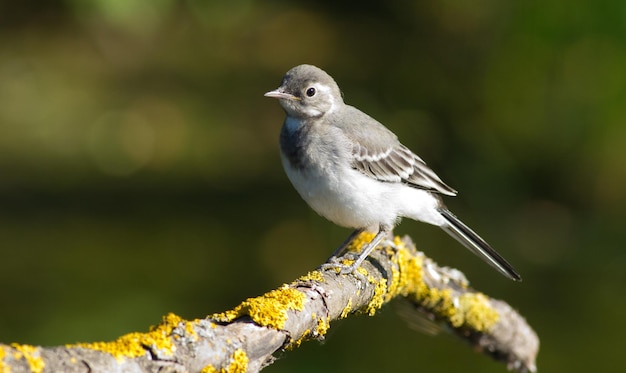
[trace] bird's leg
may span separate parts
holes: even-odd
[[[341,254],[352,240],[366,229],[356,229],[333,254],[329,260],[331,262],[322,265],[321,269],[325,270],[331,268],[339,268],[341,274],[354,274],[363,277],[357,270],[363,262],[383,239],[388,236],[392,230],[392,226],[381,224],[378,232],[372,240],[367,244],[363,248],[354,262],[348,266],[337,262],[337,255]]]
[[[376,235],[362,250],[358,257],[353,264],[348,267],[342,268],[341,273],[342,274],[356,273],[356,271],[362,263],[370,254],[374,249],[384,238],[388,236],[389,232],[391,232],[392,227],[382,224],[379,227],[379,231]]]
[[[336,262],[337,258],[344,252],[349,245],[358,235],[362,233],[362,232],[366,230],[362,228],[361,229],[357,229],[352,232],[347,238],[332,254],[328,261],[332,262]]]

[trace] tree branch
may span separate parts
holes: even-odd
[[[332,321],[347,317],[352,314],[373,314],[390,300],[398,297],[407,299],[411,305],[409,313],[423,317],[442,325],[483,353],[507,364],[507,368],[520,372],[536,372],[535,360],[539,345],[538,337],[522,316],[505,303],[491,298],[470,288],[463,274],[457,270],[439,267],[422,253],[417,251],[409,238],[396,238],[375,251],[359,270],[358,275],[341,275],[333,268],[311,272],[293,282],[255,298],[249,298],[233,309],[201,319],[187,321],[173,314],[166,315],[161,324],[144,333],[129,333],[112,342],[99,342],[43,348],[26,345],[0,345],[0,372],[159,372],[257,372],[274,361],[273,354],[281,350],[296,348],[304,341],[323,338]],[[353,242],[351,249],[356,251],[371,237],[365,232]],[[351,262],[345,255],[341,260],[347,265]]]

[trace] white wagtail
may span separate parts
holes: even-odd
[[[397,136],[376,120],[354,107],[344,103],[340,90],[333,78],[324,71],[312,65],[300,65],[289,70],[283,78],[280,87],[264,95],[268,97],[277,98],[287,115],[280,134],[281,157],[286,174],[300,195],[317,213],[338,225],[356,229],[346,242],[365,230],[378,233],[363,249],[352,265],[343,267],[341,273],[353,273],[374,249],[391,231],[400,218],[404,217],[438,226],[505,276],[518,281],[522,279],[510,264],[473,231],[452,214],[443,203],[439,195],[455,196],[457,192],[446,184],[416,155],[398,141]]]

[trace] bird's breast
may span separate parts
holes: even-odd
[[[354,226],[344,215],[345,195],[347,178],[344,178],[346,170],[350,171],[347,161],[347,150],[340,139],[323,127],[315,127],[315,124],[307,123],[307,125],[288,119],[282,128],[280,138],[281,159],[286,173],[290,181],[301,196],[316,212],[339,225],[348,226]]]
[[[296,119],[287,117],[280,133],[280,145],[281,155],[291,168],[299,170],[306,168],[308,163],[306,151],[309,146],[309,142],[308,135],[309,129],[303,125]]]

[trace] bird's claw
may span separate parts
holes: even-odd
[[[344,275],[353,275],[363,282],[367,282],[366,277],[360,272],[358,270],[359,267],[355,267],[354,264],[350,265],[347,265],[339,262],[338,258],[332,257],[327,261],[329,262],[321,265],[321,270],[332,270],[330,269],[339,270],[337,274]]]

